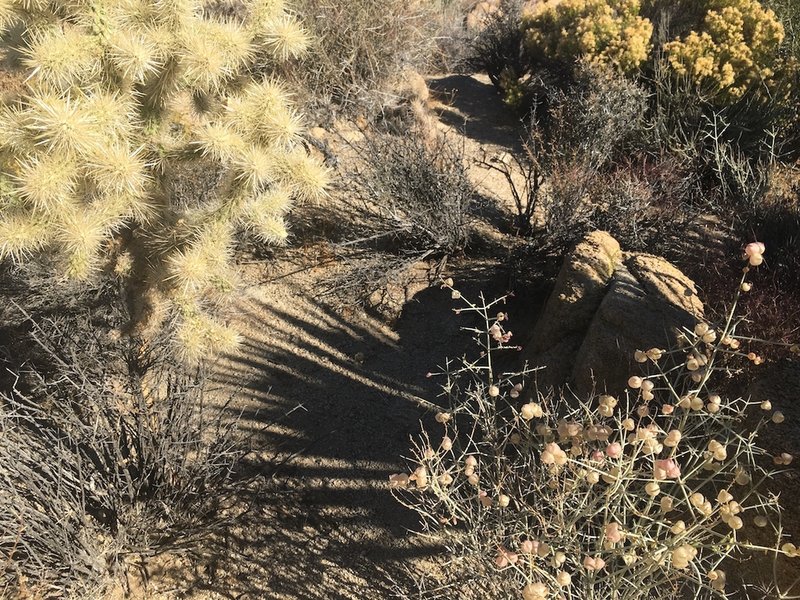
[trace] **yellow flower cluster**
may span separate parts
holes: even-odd
[[[614,67],[625,73],[636,71],[650,54],[653,26],[649,20],[639,16],[641,0],[563,0],[559,3],[548,5],[543,9],[525,19],[527,49],[534,55],[541,55],[560,60],[571,61],[578,57],[583,57],[590,62],[601,65]]]
[[[711,0],[700,31],[692,31],[682,39],[675,40],[664,46],[670,66],[679,74],[687,76],[697,85],[708,86],[725,101],[733,101],[741,97],[752,86],[761,83],[772,85],[777,61],[778,49],[785,36],[784,28],[773,11],[762,6],[758,0]]]

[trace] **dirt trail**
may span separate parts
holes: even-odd
[[[406,534],[416,527],[416,517],[393,500],[387,486],[388,475],[405,468],[401,457],[409,451],[409,437],[419,431],[421,420],[433,420],[414,399],[437,400],[436,381],[425,377],[449,356],[459,356],[469,349],[469,338],[458,328],[463,324],[451,311],[453,304],[448,291],[433,287],[417,294],[406,306],[394,329],[360,310],[343,313],[319,296],[320,283],[337,265],[321,266],[314,247],[285,251],[279,260],[246,267],[247,290],[231,309],[232,322],[244,335],[238,354],[217,361],[211,377],[216,399],[234,398],[226,410],[238,417],[254,451],[248,458],[249,468],[257,475],[249,512],[210,544],[217,548],[199,557],[167,560],[150,565],[151,584],[143,595],[150,598],[329,599],[387,598],[410,585],[403,568],[411,564],[419,572],[433,569],[433,549]],[[467,156],[498,155],[513,149],[516,139],[515,128],[489,83],[476,77],[448,76],[431,81],[442,128],[462,136]],[[449,268],[465,294],[476,297],[481,290],[491,297],[506,292],[507,278],[496,262],[464,261]],[[508,309],[522,331],[535,312],[522,295]],[[471,174],[485,196],[492,192],[491,172],[473,167]]]

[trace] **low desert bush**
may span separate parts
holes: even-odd
[[[522,0],[503,0],[499,5],[499,9],[488,15],[470,45],[467,63],[470,68],[487,73],[492,83],[499,88],[509,79],[515,81],[524,75],[528,69],[527,61],[523,56],[524,48],[523,43],[522,14],[523,4]]]
[[[780,72],[784,67],[781,63],[780,48],[785,36],[783,25],[772,10],[764,7],[758,0],[725,0],[707,3],[707,10],[699,24],[688,33],[663,45],[668,63],[677,76],[687,76],[702,93],[716,104],[725,105],[744,96],[747,92],[762,87],[770,89],[773,94],[784,93],[777,89],[781,81]]]
[[[483,61],[496,74],[496,83],[512,104],[528,107],[542,102],[540,83],[546,81],[565,89],[575,81],[579,65],[588,63],[618,72],[642,85],[647,91],[652,106],[649,117],[653,121],[661,114],[674,114],[674,128],[702,129],[702,120],[718,115],[730,124],[731,142],[736,141],[747,152],[771,131],[780,131],[786,143],[795,143],[797,60],[793,55],[792,22],[792,9],[781,7],[782,18],[756,0],[686,1],[671,3],[653,1],[642,4],[637,0],[567,0],[556,3],[544,3],[521,18],[525,42],[517,53],[491,38],[490,50],[499,47],[504,51],[486,54],[496,59]],[[499,38],[509,45],[514,44],[514,36],[507,32]]]
[[[348,269],[329,286],[340,293],[356,292],[355,297],[361,300],[386,284],[387,278],[422,260],[443,264],[450,256],[462,254],[469,240],[469,228],[476,196],[475,191],[467,176],[463,148],[459,142],[446,136],[438,136],[430,141],[410,132],[400,135],[375,133],[369,135],[354,148],[358,155],[342,184],[348,193],[337,199],[339,215],[348,215],[348,223],[337,245],[343,251],[349,252],[355,269]]]
[[[352,116],[358,113],[376,114],[382,105],[387,103],[390,87],[405,69],[425,71],[434,54],[436,28],[439,22],[436,1],[371,0],[301,0],[295,4],[297,9],[303,15],[312,37],[308,55],[302,64],[289,69],[289,75],[302,92],[309,110],[324,118],[342,114]]]
[[[763,261],[763,245],[755,243],[746,246],[747,263],[727,319],[717,326],[704,322],[683,333],[683,346],[669,350],[654,348],[638,350],[633,357],[643,370],[628,379],[628,394],[585,398],[525,388],[529,373],[498,373],[497,353],[515,350],[501,300],[476,304],[464,299],[449,281],[444,284],[461,303],[455,314],[474,323],[465,327],[479,344],[479,355],[446,364],[442,393],[448,404],[436,417],[438,430],[424,433],[415,442],[410,472],[389,477],[400,501],[420,515],[425,532],[448,549],[445,581],[437,583],[437,591],[467,585],[489,597],[518,597],[527,600],[566,599],[725,598],[730,592],[730,570],[752,553],[769,553],[775,558],[800,556],[795,545],[785,540],[777,498],[764,494],[762,485],[776,465],[788,465],[793,457],[785,453],[773,458],[766,469],[756,434],[783,422],[784,415],[769,403],[720,396],[716,382],[737,361],[763,362],[738,336],[737,301],[750,290],[749,270]],[[753,430],[744,429],[745,415],[760,412]],[[768,597],[781,597],[779,589],[771,588]]]
[[[232,473],[242,453],[233,435],[235,425],[223,424],[222,415],[203,407],[204,387],[202,372],[178,369],[160,349],[165,340],[154,339],[150,347],[114,339],[113,331],[104,331],[84,312],[83,319],[75,316],[28,321],[27,349],[7,358],[3,389],[0,393],[0,593],[3,597],[92,598],[132,566],[131,555],[149,555],[176,548],[189,549],[212,530]]]
[[[641,0],[563,0],[557,3],[543,4],[540,9],[524,20],[526,50],[534,61],[558,61],[569,71],[576,59],[583,58],[591,63],[615,68],[624,73],[637,71],[648,58],[652,45],[653,26],[649,20],[640,16]]]
[[[485,162],[486,166],[504,174],[516,201],[515,231],[533,238],[539,249],[559,255],[590,230],[601,229],[609,231],[629,248],[642,249],[653,243],[664,244],[666,237],[662,226],[665,220],[686,223],[698,211],[692,205],[700,194],[697,178],[692,172],[694,156],[656,152],[658,133],[647,123],[648,93],[643,87],[606,68],[583,63],[578,69],[574,83],[565,90],[549,88],[545,112],[540,110],[523,140],[523,151],[504,163]]]

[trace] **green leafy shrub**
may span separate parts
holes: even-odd
[[[2,13],[2,25],[17,69],[25,79],[22,91],[0,110],[0,257],[22,262],[37,256],[52,260],[56,275],[81,281],[93,277],[106,266],[129,281],[129,295],[138,301],[137,323],[155,314],[174,316],[178,348],[190,359],[234,345],[237,335],[211,317],[207,308],[236,284],[229,262],[235,232],[244,230],[269,243],[281,243],[288,234],[283,219],[293,200],[318,199],[327,181],[326,171],[308,156],[300,142],[302,122],[282,84],[273,77],[254,78],[255,68],[301,55],[309,41],[299,22],[278,1],[250,0],[238,4],[237,16],[224,17],[204,11],[202,2],[192,0],[153,2],[136,1],[52,4],[41,2],[13,3]]]
[[[436,417],[438,431],[417,437],[410,472],[389,477],[399,499],[421,516],[425,532],[448,549],[447,574],[436,590],[466,586],[488,597],[520,597],[526,600],[567,599],[728,598],[727,572],[743,554],[766,552],[776,558],[800,556],[794,544],[784,543],[777,500],[763,492],[762,484],[770,473],[761,466],[764,452],[757,444],[755,433],[785,419],[770,403],[725,398],[716,391],[715,374],[725,372],[729,359],[746,358],[737,334],[736,301],[750,289],[746,268],[730,314],[719,329],[703,321],[684,333],[684,346],[668,351],[656,348],[636,351],[634,358],[644,372],[628,379],[629,392],[621,397],[578,398],[523,388],[530,373],[498,373],[498,353],[514,350],[502,299],[474,304],[445,282],[461,306],[455,312],[476,322],[466,327],[480,347],[480,356],[447,363],[443,388],[448,404]],[[750,266],[763,261],[763,245],[751,244],[746,249]],[[760,413],[752,434],[743,428],[745,414],[754,411]],[[780,465],[793,461],[783,453],[769,462]],[[763,359],[752,353],[746,357],[758,365]]]

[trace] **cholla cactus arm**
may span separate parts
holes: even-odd
[[[239,19],[211,16],[198,0],[100,0],[58,4],[36,0],[0,1],[0,27],[25,26],[17,48],[24,91],[0,109],[0,194],[0,258],[24,261],[45,252],[60,264],[59,273],[83,280],[102,270],[111,240],[123,230],[135,264],[127,270],[141,291],[158,289],[177,318],[177,338],[187,357],[201,356],[236,339],[207,315],[208,301],[232,289],[235,278],[228,263],[236,230],[247,230],[268,243],[282,243],[288,236],[284,218],[293,201],[319,199],[327,183],[327,171],[308,156],[300,142],[303,123],[287,92],[275,78],[255,76],[268,64],[301,55],[309,42],[300,22],[278,0],[248,0]],[[209,180],[204,189],[193,181],[192,173],[203,173]]]

